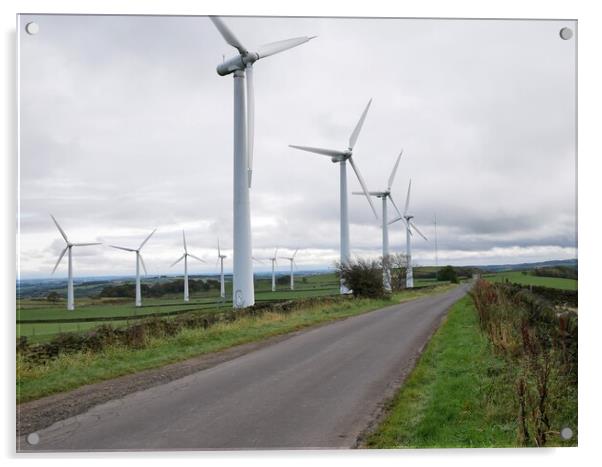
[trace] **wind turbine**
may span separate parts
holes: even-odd
[[[271,286],[272,292],[275,292],[276,290],[275,267],[277,267],[277,254],[278,248],[276,248],[273,257],[269,258],[271,262],[272,272],[272,284]]]
[[[337,150],[303,146],[289,145],[289,147],[330,157],[333,163],[339,163],[340,171],[340,260],[341,264],[347,264],[351,256],[350,252],[348,210],[347,185],[346,162],[348,161],[353,169],[365,195],[376,218],[379,219],[367,189],[364,181],[353,159],[353,150],[372,101],[372,99],[370,99],[357,124],[350,136],[347,150]],[[340,288],[340,293],[345,294],[350,292],[341,277]]]
[[[402,149],[398,156],[392,171],[388,180],[388,186],[386,190],[379,192],[370,190],[369,195],[382,199],[382,246],[383,268],[383,287],[387,292],[391,292],[391,277],[389,259],[389,248],[388,225],[387,199],[389,199],[400,217],[402,216],[393,199],[391,196],[391,189],[403,151]],[[354,195],[363,195],[363,192],[353,192]]]
[[[141,292],[140,273],[140,264],[144,270],[145,276],[147,273],[147,269],[146,269],[144,261],[140,252],[143,247],[155,232],[157,229],[155,228],[144,240],[137,249],[135,249],[113,245],[110,245],[110,247],[130,252],[136,252],[136,266],[135,305],[137,308],[142,306]]]
[[[404,219],[406,230],[406,255],[407,259],[406,276],[406,288],[413,288],[413,272],[411,254],[411,242],[412,230],[419,234],[424,240],[428,240],[416,226],[412,220],[414,216],[413,216],[408,213],[409,208],[411,184],[411,180],[410,178],[403,216],[399,217],[390,222],[393,223]]]
[[[238,55],[217,66],[217,72],[221,77],[233,73],[234,81],[234,198],[233,291],[233,304],[236,309],[251,306],[255,303],[253,276],[249,194],[251,184],[254,137],[254,104],[253,65],[258,60],[284,51],[302,44],[314,38],[305,36],[271,43],[261,46],[254,52],[250,52],[236,37],[219,17],[210,16],[211,20],[226,42],[238,50]],[[245,74],[247,87],[245,94]]]
[[[437,227],[437,221],[436,212],[434,216],[435,240],[435,265],[438,266],[438,246]]]
[[[52,271],[53,275],[66,252],[68,252],[68,273],[67,296],[67,310],[71,311],[74,310],[74,290],[73,279],[72,256],[72,246],[87,246],[98,245],[102,244],[97,242],[91,243],[71,243],[63,230],[53,215],[50,216],[52,218],[61,235],[64,239],[66,243],[66,247],[62,251]]]
[[[180,258],[169,266],[172,267],[182,260],[184,260],[184,302],[189,302],[189,294],[188,271],[188,258],[189,256],[199,261],[199,262],[206,263],[205,261],[198,257],[190,253],[188,254],[186,241],[185,234],[184,230],[182,230],[183,238],[184,254]]]
[[[289,261],[290,261],[290,290],[294,290],[294,270],[295,262],[294,260],[296,255],[298,251],[298,249],[297,248],[291,257],[280,257]]]
[[[223,260],[228,257],[227,256],[221,254],[220,244],[219,241],[219,237],[218,240],[218,256],[216,265],[218,261],[220,264],[220,296],[222,300],[225,300],[225,290],[224,271]]]

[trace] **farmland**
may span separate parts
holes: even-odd
[[[94,328],[102,324],[109,324],[116,328],[126,326],[134,320],[155,315],[175,315],[192,311],[221,311],[232,308],[231,282],[226,281],[226,300],[221,302],[218,290],[212,289],[191,294],[189,303],[184,303],[181,294],[169,294],[159,298],[143,298],[143,307],[134,307],[134,300],[130,298],[97,298],[102,287],[99,283],[76,285],[76,310],[70,311],[65,310],[65,301],[50,302],[43,297],[24,297],[17,300],[17,337],[26,336],[30,342],[39,342],[47,340],[60,333],[71,332],[83,332]],[[295,290],[291,291],[288,285],[279,284],[275,292],[271,292],[271,278],[262,277],[255,280],[256,303],[334,295],[338,294],[339,282],[334,273],[295,276]],[[431,279],[418,279],[415,286],[435,285],[438,281]],[[60,288],[52,289],[64,297],[64,290]],[[166,281],[162,277],[154,281]],[[152,283],[151,279],[143,283]]]
[[[541,286],[566,290],[577,290],[578,282],[577,280],[564,278],[539,276],[533,275],[526,271],[508,271],[506,272],[500,272],[493,274],[487,274],[483,275],[483,278],[492,282],[506,282],[506,281],[523,285]]]

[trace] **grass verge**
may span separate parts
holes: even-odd
[[[514,390],[512,371],[504,361],[493,354],[487,338],[479,329],[476,312],[471,298],[467,295],[452,307],[446,320],[433,337],[421,357],[417,365],[391,404],[389,416],[367,440],[367,447],[379,448],[517,447],[516,413],[512,401]]]
[[[144,348],[138,349],[119,347],[110,347],[98,353],[80,353],[69,355],[63,355],[45,364],[30,364],[17,357],[17,404],[93,383],[148,369],[155,368],[204,354],[298,330],[314,325],[349,317],[426,295],[448,291],[456,286],[446,285],[426,290],[418,290],[406,291],[395,294],[391,300],[358,299],[331,305],[322,305],[297,311],[289,314],[268,313],[256,318],[242,318],[229,324],[222,323],[206,329],[187,329],[175,336],[149,340]]]

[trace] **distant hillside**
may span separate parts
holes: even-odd
[[[569,260],[555,260],[539,262],[499,265],[495,265],[475,266],[482,270],[489,272],[511,271],[529,269],[544,267],[564,266],[578,268],[578,259],[571,259]]]

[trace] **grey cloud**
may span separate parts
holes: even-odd
[[[286,54],[270,57],[256,66],[256,133],[254,187],[252,191],[253,239],[257,253],[266,254],[276,246],[301,249],[302,265],[330,265],[338,250],[339,168],[324,157],[291,150],[288,143],[343,148],[368,98],[375,98],[357,146],[356,161],[371,189],[383,189],[400,147],[405,149],[393,191],[398,206],[403,206],[409,177],[413,179],[412,214],[430,239],[434,234],[433,217],[437,213],[440,251],[454,260],[519,262],[526,258],[574,254],[576,221],[575,116],[575,41],[560,41],[557,30],[568,23],[559,21],[495,21],[291,18],[229,18],[225,19],[249,47],[293,36],[316,34],[320,37]],[[57,232],[48,215],[53,212],[75,238],[135,243],[155,226],[160,227],[145,256],[155,272],[164,272],[179,248],[180,229],[185,227],[198,252],[213,257],[218,235],[227,249],[232,247],[232,77],[217,77],[214,66],[233,52],[205,17],[39,16],[40,34],[21,37],[20,101],[21,119],[21,274],[47,275],[55,260]],[[350,195],[351,241],[355,254],[379,254],[381,234],[365,199]],[[130,258],[104,248],[77,253],[76,273],[131,272]],[[414,242],[417,260],[432,263],[433,245]],[[392,246],[399,251],[405,239],[401,227],[391,229]],[[350,191],[359,188],[352,172],[348,172]]]

